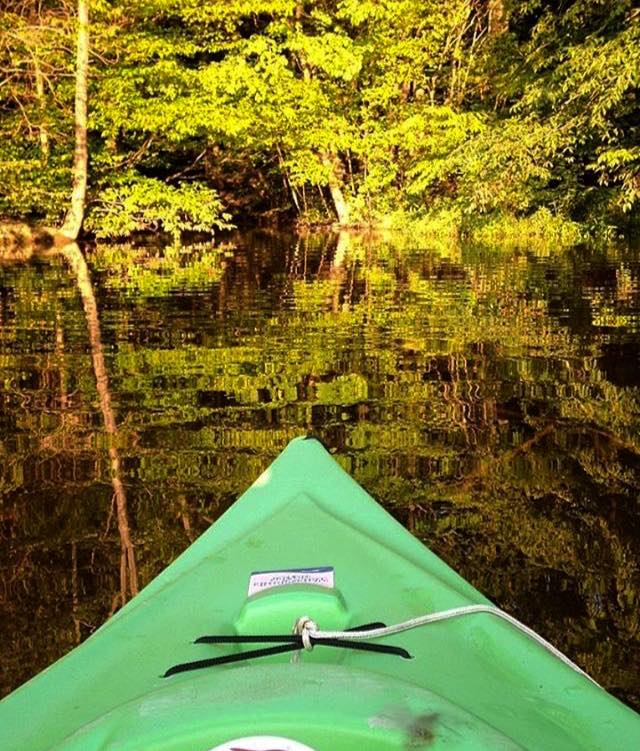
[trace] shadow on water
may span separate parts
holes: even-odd
[[[294,436],[311,429],[336,450],[336,459],[416,535],[501,606],[537,629],[625,701],[640,706],[640,510],[640,261],[636,252],[611,248],[546,254],[530,249],[437,246],[416,248],[408,241],[343,235],[337,236],[237,235],[218,248],[102,247],[88,254],[94,286],[81,253],[0,269],[1,466],[0,549],[1,692],[7,692],[92,632],[124,599],[165,567],[238,496]]]

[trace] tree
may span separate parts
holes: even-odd
[[[73,171],[73,184],[71,200],[71,205],[68,211],[61,231],[64,236],[72,240],[77,240],[84,218],[88,173],[87,112],[88,80],[89,70],[89,17],[88,0],[78,0],[77,13],[77,39],[75,93],[75,141]]]
[[[36,3],[31,0],[7,0],[0,10],[0,166],[3,179],[0,185],[0,216],[42,219],[52,224],[59,220],[68,190],[68,152],[71,136],[66,125],[71,112],[68,96],[69,68],[72,63],[71,38],[72,12],[66,0],[50,0]]]
[[[193,0],[148,0],[138,5],[115,0],[97,4],[92,12],[92,130],[89,136],[92,161],[91,229],[107,235],[107,228],[176,226],[174,207],[180,196],[198,193],[220,220],[184,215],[177,220],[181,228],[223,225],[227,209],[237,217],[293,218],[306,223],[368,224],[441,211],[457,216],[459,225],[485,217],[530,216],[541,210],[587,223],[624,223],[635,214],[640,196],[640,150],[638,89],[640,18],[632,0],[575,0],[559,5],[548,0],[517,3],[506,0],[256,0],[213,0],[200,8]],[[0,189],[0,212],[45,219],[58,213],[72,138],[67,125],[71,103],[68,0],[49,0],[32,13],[30,0],[14,0],[1,21],[14,31],[2,33],[0,60],[8,81],[0,90],[0,132],[14,136],[0,145],[0,158],[10,179]],[[64,223],[65,236],[77,234],[86,188],[86,117],[81,119],[86,96],[87,27],[79,4],[73,207]]]

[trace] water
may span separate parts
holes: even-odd
[[[5,694],[88,636],[131,591],[131,578],[121,559],[121,525],[112,480],[114,469],[123,482],[140,586],[162,570],[240,494],[293,437],[313,430],[332,448],[341,464],[403,523],[490,598],[547,637],[625,702],[640,707],[640,256],[629,249],[579,249],[547,254],[533,248],[417,247],[405,239],[245,234],[227,238],[220,249],[114,248],[87,253],[99,315],[102,360],[109,383],[96,386],[96,340],[72,271],[61,257],[0,268],[0,694]],[[105,431],[105,405],[116,415],[117,431]]]

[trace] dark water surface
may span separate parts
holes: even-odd
[[[0,269],[0,695],[5,694],[88,636],[118,606],[121,589],[121,531],[113,502],[111,445],[118,449],[141,586],[165,567],[243,491],[293,437],[312,430],[334,448],[340,463],[402,522],[490,598],[547,637],[623,700],[640,707],[640,259],[636,252],[618,249],[577,249],[547,254],[532,249],[425,247],[379,239],[240,235],[218,250],[105,249],[87,252],[100,316],[104,360],[119,431],[113,440],[106,435],[83,305],[72,274],[62,259]]]

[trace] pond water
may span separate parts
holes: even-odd
[[[162,570],[256,478],[291,438],[311,431],[324,440],[344,467],[400,521],[495,602],[543,634],[624,701],[640,707],[640,255],[629,248],[578,248],[548,253],[534,247],[469,247],[376,237],[270,235],[253,233],[227,237],[219,248],[86,248],[102,339],[97,343],[72,271],[61,257],[0,268],[0,695],[5,694],[85,638],[116,609],[131,583],[121,556],[120,506],[114,509],[113,471],[122,480],[140,587]],[[105,431],[105,403],[115,416],[118,430]],[[106,372],[96,378],[96,344]]]

